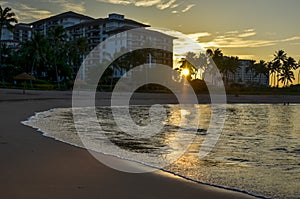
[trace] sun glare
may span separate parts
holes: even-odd
[[[183,69],[182,71],[182,75],[187,76],[189,75],[189,70],[187,69]]]

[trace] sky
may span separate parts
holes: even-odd
[[[214,49],[220,48],[225,55],[237,56],[243,59],[253,59],[258,60],[262,59],[268,61],[272,60],[274,52],[281,49],[285,50],[288,56],[292,56],[298,61],[300,58],[300,27],[299,23],[300,17],[300,0],[191,0],[90,0],[86,1],[76,0],[9,0],[0,2],[1,7],[11,7],[19,19],[19,22],[30,22],[70,10],[96,18],[101,18],[105,17],[110,13],[118,13],[123,14],[128,18],[157,27],[167,28],[173,30],[181,32],[205,47]]]

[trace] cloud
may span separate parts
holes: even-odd
[[[298,36],[294,36],[296,37],[293,37],[281,40],[283,42],[287,42],[291,41],[300,40],[300,37]]]
[[[254,29],[248,29],[244,30],[244,32],[254,32],[256,30]]]
[[[208,37],[212,35],[211,33],[205,32],[202,32],[198,33],[194,33],[185,35],[187,36],[195,41],[197,41],[202,37]]]
[[[256,35],[256,33],[254,29],[248,29],[244,30],[244,32],[239,34],[238,33],[238,37],[242,37],[242,38],[254,36]]]
[[[157,5],[157,9],[158,8],[161,10],[163,10],[172,6],[176,1],[177,0],[170,0],[169,2],[165,3],[164,3]]]
[[[176,8],[181,4],[174,4],[169,7],[173,9]]]
[[[6,1],[0,1],[0,3],[2,6],[3,7],[4,7],[9,3]]]
[[[115,4],[124,5],[128,5],[134,3],[132,1],[128,0],[98,0],[96,1],[107,3]]]
[[[184,5],[184,3],[183,2],[177,3],[178,0],[97,0],[98,2],[109,3],[119,5],[132,5],[138,7],[151,7],[155,6],[157,9],[161,10],[170,9],[172,10],[171,13],[187,12],[188,11],[193,7],[196,5],[194,4],[188,5]],[[181,11],[173,9],[177,8],[181,9]]]
[[[35,20],[40,20],[38,19],[46,18],[52,15],[53,13],[47,10],[39,9],[40,8],[35,8],[25,4],[17,2],[1,2],[1,5],[7,7],[11,7],[13,12],[15,13],[17,18],[19,22],[31,22]]]
[[[273,40],[251,39],[249,37],[257,35],[257,34],[254,29],[249,29],[242,31],[242,33],[238,32],[240,31],[234,31],[226,32],[223,34],[217,33],[219,34],[215,35],[208,33],[207,38],[213,38],[209,41],[204,42],[200,42],[203,39],[198,39],[198,41],[202,44],[207,48],[247,48],[264,47],[276,45],[280,43],[282,43],[294,41],[300,41],[300,36],[296,36],[288,38],[282,39]],[[193,35],[197,35],[197,32],[196,34]],[[202,34],[204,33],[199,33]]]
[[[46,7],[46,9],[34,7],[37,5],[41,5],[33,1],[30,3],[26,3],[26,4],[20,1],[12,0],[10,1],[1,1],[0,4],[4,7],[11,7],[13,11],[17,16],[19,22],[30,22],[49,17],[54,15],[57,14],[57,11],[53,12],[47,8],[52,9],[54,3],[58,9],[59,7],[58,13],[72,10],[72,11],[80,13],[84,13],[86,11],[85,7],[85,3],[79,0],[75,1],[67,0],[42,1],[43,6]]]
[[[222,33],[224,34],[218,33],[200,32],[196,33],[188,34],[179,33],[175,31],[164,31],[164,33],[178,38],[179,39],[174,40],[174,53],[181,56],[185,53],[190,51],[193,52],[198,53],[204,49],[211,48],[234,48],[238,49],[247,48],[256,48],[272,46],[284,43],[289,42],[293,45],[299,44],[300,40],[300,36],[295,36],[287,38],[282,39],[272,40],[254,39],[249,36],[252,35],[256,35],[255,30],[251,29],[240,31],[233,31]],[[237,55],[241,58],[247,59],[254,58],[254,55],[248,54]]]
[[[238,34],[240,32],[236,31],[229,31],[224,34]]]
[[[54,0],[56,1],[52,1],[50,2],[60,5],[58,6],[62,8],[62,11],[71,11],[69,10],[80,13],[85,13],[86,9],[85,8],[85,2],[80,1],[76,2],[73,1],[71,2],[67,0]]]
[[[188,11],[195,6],[195,4],[191,4],[189,5],[184,9],[181,11],[184,13]]]
[[[162,32],[168,35],[172,36],[176,38],[174,41],[174,49],[173,47],[174,57],[176,59],[178,59],[182,57],[188,52],[195,52],[197,55],[200,51],[204,52],[205,50],[203,46],[195,40],[190,37],[187,36],[187,35],[180,32],[167,29],[162,29],[164,28],[159,29],[155,28],[149,28],[151,29]],[[195,39],[196,35],[202,36],[200,35],[205,35],[208,33],[197,33],[193,34],[189,34],[192,35]]]
[[[134,3],[135,6],[140,7],[150,7],[158,4],[162,1],[160,0],[149,0],[151,1],[147,0],[141,0],[143,1],[138,1]]]
[[[221,37],[217,37],[215,40],[206,44],[203,44],[207,47],[229,48],[236,48],[255,47],[262,47],[275,45],[277,43],[276,41],[262,40],[246,40],[239,37],[226,38]]]
[[[254,29],[247,29],[241,32],[240,32],[236,30],[232,31],[226,32],[223,34],[218,33],[211,41],[205,42],[203,44],[205,47],[210,48],[214,47],[215,48],[236,48],[255,47],[259,47],[275,45],[277,41],[267,40],[249,39],[247,38],[256,35],[256,33]]]
[[[248,33],[243,33],[238,35],[238,37],[242,37],[242,38],[246,37],[255,36],[256,34],[256,32],[246,32]]]

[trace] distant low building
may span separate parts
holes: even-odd
[[[236,75],[231,75],[233,82],[242,84],[247,85],[254,85],[265,86],[269,86],[269,76],[266,77],[265,75],[256,74],[256,72],[252,70],[249,70],[248,66],[249,67],[252,61],[253,60],[239,60],[240,62],[240,67],[235,74]]]
[[[237,70],[235,74],[229,73],[228,76],[228,82],[229,84],[236,83],[241,84],[247,86],[251,86],[255,85],[260,86],[265,86],[265,87],[269,86],[269,76],[261,75],[263,74],[258,74],[257,75],[255,71],[249,69],[249,67],[253,61],[254,60],[239,60],[240,64],[240,66]],[[203,74],[203,78],[206,82],[206,84],[211,85],[218,86],[222,86],[221,81],[219,80],[224,79],[222,72],[219,76],[218,76],[216,72],[216,68],[206,70]]]

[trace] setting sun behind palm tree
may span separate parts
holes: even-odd
[[[190,73],[188,69],[186,68],[182,70],[182,75],[184,76],[188,76]]]

